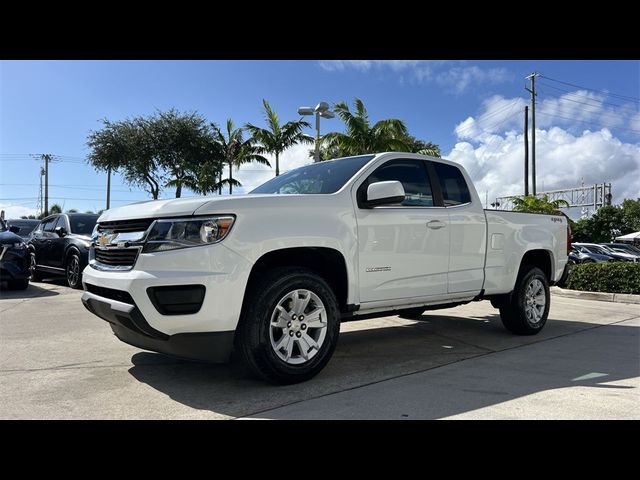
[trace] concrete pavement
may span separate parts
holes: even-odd
[[[391,317],[345,323],[334,358],[320,375],[305,384],[277,387],[255,379],[236,362],[229,365],[206,365],[178,360],[133,348],[117,340],[106,323],[88,313],[80,303],[80,292],[63,287],[62,283],[34,283],[26,292],[0,291],[0,418],[114,418],[194,419],[199,418],[376,418],[401,419],[428,418],[640,418],[640,350],[638,305],[553,297],[550,318],[544,332],[534,337],[515,337],[504,330],[496,311],[485,301],[446,310],[431,312],[418,322]]]

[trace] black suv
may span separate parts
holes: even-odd
[[[44,273],[65,276],[69,286],[77,289],[82,288],[82,271],[88,262],[88,254],[91,235],[99,215],[87,214],[54,214],[42,220],[29,239],[29,247],[31,251],[31,269],[33,281],[39,281]]]
[[[2,218],[0,218],[0,282],[7,281],[10,288],[23,289],[28,288],[30,272],[29,265],[29,256],[27,246],[21,237],[16,234],[20,229],[15,226],[8,227]]]

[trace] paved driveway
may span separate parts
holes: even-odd
[[[34,283],[26,292],[0,291],[0,418],[57,419],[104,418],[202,419],[247,417],[270,418],[362,418],[401,419],[430,418],[640,418],[640,308],[635,305],[553,297],[550,319],[542,334],[534,337],[515,337],[504,330],[497,314],[487,301],[430,313],[419,322],[387,317],[343,324],[340,342],[331,362],[320,375],[307,383],[283,387],[273,386],[253,378],[236,362],[229,365],[209,365],[187,362],[133,348],[115,339],[107,323],[89,314],[80,303],[80,292],[68,289],[59,282]]]

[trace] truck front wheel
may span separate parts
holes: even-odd
[[[322,277],[311,271],[299,268],[279,268],[266,273],[255,282],[248,293],[236,337],[236,346],[244,362],[253,372],[269,381],[282,384],[291,384],[308,380],[321,371],[330,359],[337,343],[340,325],[340,318],[338,304],[334,293]]]
[[[535,335],[541,331],[547,320],[550,304],[549,282],[544,273],[538,268],[530,266],[524,266],[520,272],[514,289],[509,300],[500,306],[500,314],[504,327],[513,333],[521,335]]]

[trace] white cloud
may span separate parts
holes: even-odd
[[[353,69],[361,71],[368,71],[375,68],[389,68],[395,71],[400,71],[410,67],[413,67],[423,62],[418,60],[326,60],[318,62],[321,68],[327,71],[343,71],[349,69]]]
[[[511,79],[512,75],[504,68],[496,68],[482,69],[477,66],[468,66],[464,67],[454,67],[438,74],[435,78],[437,84],[454,93],[460,94],[467,90],[468,87],[474,84],[493,84],[502,83]]]
[[[0,204],[0,210],[5,210],[5,219],[12,219],[19,218],[22,216],[36,215],[37,213],[35,209],[19,205],[4,204]]]
[[[363,72],[387,69],[399,74],[401,83],[407,82],[417,84],[435,84],[441,87],[447,92],[457,94],[464,93],[470,86],[480,84],[494,84],[506,82],[513,77],[505,68],[482,68],[476,65],[465,65],[465,61],[423,60],[325,60],[319,62],[320,67],[326,71],[335,72],[340,72],[351,69]]]
[[[587,186],[596,183],[611,182],[615,202],[619,202],[624,198],[636,198],[640,196],[640,146],[622,142],[605,129],[598,131],[584,131],[580,136],[574,136],[559,127],[554,127],[548,130],[538,130],[536,142],[537,146],[537,190],[542,191],[580,186],[582,179]],[[470,174],[481,197],[488,191],[490,201],[500,196],[523,194],[523,161],[524,155],[523,138],[522,134],[506,133],[502,135],[494,135],[474,146],[468,142],[458,142],[446,157],[463,165]]]

